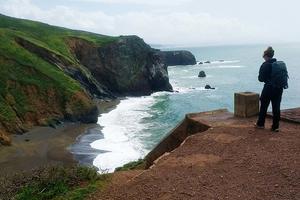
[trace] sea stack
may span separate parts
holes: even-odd
[[[197,64],[195,56],[189,51],[183,50],[179,51],[157,51],[157,53],[156,54],[161,58],[162,64],[163,62],[166,66],[185,65],[193,65]]]
[[[206,89],[214,90],[216,88],[209,86],[211,85],[206,85],[205,88]]]
[[[198,77],[202,78],[206,77],[206,75],[204,71],[200,71],[198,75]]]

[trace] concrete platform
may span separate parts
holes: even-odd
[[[282,110],[281,113],[281,120],[293,123],[299,123],[300,125],[300,108],[293,108],[295,109],[290,109]],[[272,113],[268,113],[269,117],[272,117]]]
[[[275,134],[267,129],[263,130],[258,130],[252,127],[257,117],[247,118],[237,118],[225,110],[220,110],[209,112],[188,114],[183,122],[172,131],[160,145],[148,157],[152,163],[149,169],[137,172],[134,176],[127,177],[125,182],[114,182],[104,191],[96,194],[90,199],[102,199],[163,200],[167,199],[176,200],[188,199],[199,200],[224,200],[228,199],[233,200],[296,200],[300,199],[300,124],[287,122],[281,122],[281,132]],[[171,141],[172,133],[176,133],[176,137],[188,135],[179,145],[177,140]],[[299,116],[299,109],[287,111]],[[271,126],[271,120],[267,119],[266,127]],[[172,144],[177,144],[168,149],[167,144]],[[163,154],[156,159],[152,161],[158,154]],[[169,151],[163,153],[164,147]],[[114,176],[119,177],[118,172]]]

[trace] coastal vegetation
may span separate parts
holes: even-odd
[[[115,169],[115,172],[122,171],[134,170],[141,169],[141,170],[145,169],[145,160],[143,159],[138,159],[140,160],[130,162],[122,166]]]
[[[44,167],[28,172],[18,173],[13,176],[3,177],[0,178],[0,189],[1,199],[32,200],[80,200],[84,199],[89,195],[97,190],[103,189],[107,183],[109,183],[111,176],[110,174],[99,174],[95,168],[80,166],[47,166],[49,167]]]
[[[75,31],[28,20],[18,19],[0,15],[0,82],[0,127],[1,131],[0,136],[9,133],[21,133],[26,131],[34,125],[47,125],[47,122],[54,118],[62,119],[67,116],[71,117],[89,112],[96,108],[91,98],[80,85],[77,81],[66,75],[60,67],[48,62],[45,58],[34,53],[25,48],[20,45],[20,39],[27,41],[56,55],[67,61],[75,68],[82,68],[74,56],[70,51],[65,41],[67,37],[75,37],[82,38],[98,45],[104,45],[114,41],[114,37],[105,36],[79,31]]]

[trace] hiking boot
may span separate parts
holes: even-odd
[[[279,132],[279,128],[271,128],[271,131],[275,133],[278,133]]]
[[[256,123],[255,122],[254,127],[257,129],[265,129],[265,127],[263,126],[256,125],[258,124]]]

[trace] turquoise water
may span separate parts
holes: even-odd
[[[264,45],[254,45],[252,46],[237,46],[215,47],[187,48],[196,56],[197,61],[216,61],[223,60],[226,62],[213,62],[209,64],[189,66],[173,66],[168,69],[171,83],[175,89],[180,91],[176,94],[165,94],[154,97],[156,102],[151,108],[152,116],[144,119],[142,123],[150,123],[146,130],[154,134],[151,134],[145,138],[145,148],[150,149],[172,128],[183,118],[186,113],[204,111],[222,108],[226,108],[233,112],[233,96],[235,92],[248,91],[260,93],[263,86],[257,79],[259,68],[262,62],[262,53],[266,46]],[[283,109],[296,107],[300,106],[300,49],[300,45],[280,45],[273,46],[276,51],[276,57],[280,60],[284,60],[288,67],[290,79],[289,82],[290,88],[284,91],[282,106]],[[217,89],[215,90],[202,90],[206,83]],[[205,71],[207,78],[198,78],[198,74],[201,70]]]
[[[107,151],[98,155],[93,162],[94,165],[102,169],[112,170],[116,167],[128,162],[145,156],[171,129],[175,127],[177,123],[183,119],[186,113],[197,112],[225,108],[231,111],[233,110],[233,96],[235,92],[247,91],[260,92],[264,84],[257,82],[258,71],[262,61],[262,53],[266,46],[264,45],[254,45],[252,46],[231,46],[213,47],[185,48],[193,53],[196,57],[198,61],[210,61],[213,63],[209,64],[186,66],[172,66],[168,68],[170,81],[174,88],[177,92],[172,93],[164,92],[159,92],[147,97],[129,97],[121,102],[116,109],[106,114],[100,116],[98,122],[103,127],[102,132],[104,138],[91,143],[92,148]],[[279,60],[284,60],[287,64],[290,76],[290,88],[284,91],[282,106],[283,109],[296,107],[300,107],[300,84],[299,69],[300,59],[299,55],[300,51],[300,45],[274,45],[273,47],[276,51],[276,57]],[[206,71],[207,78],[198,78],[198,74],[201,70]],[[217,89],[214,90],[204,90],[206,83]],[[219,61],[224,59],[224,63]]]

